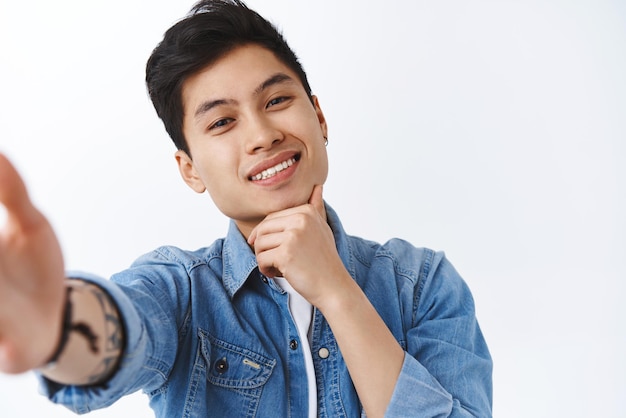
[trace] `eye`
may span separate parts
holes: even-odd
[[[282,103],[290,99],[289,97],[282,96],[270,100],[267,105],[266,107],[268,108]]]
[[[227,125],[233,121],[235,120],[231,118],[223,118],[216,121],[216,122],[209,126],[209,130],[220,128],[221,128]]]

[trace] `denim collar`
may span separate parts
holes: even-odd
[[[222,280],[225,288],[232,299],[235,294],[244,284],[250,277],[258,277],[258,273],[252,274],[259,269],[255,255],[236,225],[234,220],[231,219],[223,247],[223,271]],[[346,268],[354,279],[355,277],[355,271],[353,257],[348,238],[336,213],[326,202],[325,205],[327,216],[327,220],[333,232],[338,252]]]

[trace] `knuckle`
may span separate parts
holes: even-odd
[[[307,225],[309,221],[310,218],[308,213],[298,213],[295,218],[295,225],[297,229],[304,229]]]

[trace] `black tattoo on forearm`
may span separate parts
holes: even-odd
[[[98,338],[89,325],[83,322],[73,322],[73,303],[71,297],[73,289],[70,285],[66,289],[66,302],[64,310],[64,314],[62,328],[62,333],[57,347],[48,362],[48,367],[56,362],[65,349],[71,333],[75,332],[87,339],[90,351],[96,355],[99,351],[97,343]]]
[[[79,322],[75,323],[72,323],[70,327],[70,331],[74,331],[82,336],[87,339],[90,351],[95,354],[99,354],[99,348],[97,344],[98,337],[93,331],[89,325],[83,322]]]
[[[119,351],[123,345],[123,329],[116,306],[114,304],[109,296],[99,289],[99,291],[94,293],[101,306],[105,321],[105,336],[106,336],[104,348],[105,352],[114,351]]]
[[[98,301],[101,308],[105,323],[104,334],[104,338],[102,343],[103,357],[100,363],[89,377],[88,379],[91,384],[99,383],[104,381],[111,376],[118,366],[121,358],[124,341],[124,335],[122,323],[116,306],[108,294],[105,293],[103,289],[94,286],[89,288],[93,295]]]

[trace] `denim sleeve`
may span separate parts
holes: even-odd
[[[150,391],[160,387],[165,383],[176,354],[179,329],[184,322],[185,312],[188,305],[189,293],[186,270],[180,264],[168,261],[162,252],[158,250],[137,260],[131,268],[118,274],[107,280],[89,274],[73,272],[67,276],[94,283],[104,289],[112,298],[116,304],[122,318],[125,332],[125,350],[118,370],[108,381],[102,384],[90,386],[71,386],[61,385],[39,375],[41,392],[52,401],[65,406],[75,412],[81,414],[109,406],[123,396],[139,390]]]
[[[433,257],[423,264],[419,279],[415,290],[413,324],[407,335],[407,349],[402,369],[386,413],[386,417],[413,417],[417,415],[427,417],[492,417],[492,361],[486,344],[476,319],[473,299],[468,287],[442,253],[432,253]]]

